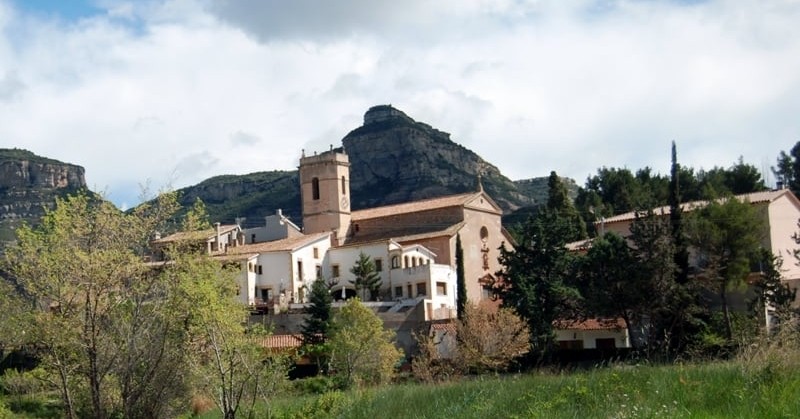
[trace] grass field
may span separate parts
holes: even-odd
[[[800,414],[800,370],[795,362],[787,363],[768,359],[757,362],[734,361],[662,366],[612,366],[583,371],[556,373],[539,372],[514,375],[471,377],[443,384],[429,385],[410,383],[341,392],[335,391],[320,395],[284,396],[276,399],[268,406],[264,406],[255,417],[274,418],[570,418],[795,418]],[[21,417],[51,417],[58,410],[37,408],[31,403]],[[205,419],[220,417],[218,412],[211,411],[201,416]],[[11,407],[16,403],[6,398],[5,403]]]
[[[277,418],[555,418],[795,418],[800,414],[800,370],[769,363],[757,368],[745,367],[741,362],[714,362],[716,363],[670,366],[626,366],[599,368],[590,371],[556,374],[538,373],[472,378],[439,385],[399,384],[382,388],[327,393],[318,397],[286,398],[278,399],[258,416]],[[203,417],[211,418],[218,417],[212,411]]]

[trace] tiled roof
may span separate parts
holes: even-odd
[[[410,202],[367,209],[352,212],[351,217],[353,221],[368,219],[379,218],[394,215],[419,212],[457,206],[462,206],[477,196],[481,192],[472,192],[465,194],[453,195]]]
[[[626,327],[625,321],[621,318],[612,319],[600,318],[592,318],[581,321],[577,320],[558,320],[553,323],[555,327],[560,330],[579,330],[583,331],[602,330],[616,330],[625,329]]]
[[[399,243],[425,239],[444,236],[454,236],[465,223],[459,222],[454,224],[442,224],[426,225],[404,226],[393,226],[388,224],[383,228],[378,231],[372,231],[368,233],[356,234],[355,236],[348,238],[345,244],[346,246],[363,244],[391,239]]]
[[[262,347],[269,349],[289,349],[301,347],[303,343],[301,334],[293,334],[291,335],[271,335],[264,338],[260,342]]]
[[[437,332],[452,333],[457,333],[457,328],[455,322],[443,322],[439,323],[431,323],[429,334],[433,335],[433,334]]]
[[[208,240],[216,236],[216,228],[210,228],[205,230],[184,232],[178,232],[159,239],[154,240],[153,243],[168,243],[178,241],[191,241]],[[220,235],[226,234],[233,230],[237,229],[239,225],[220,225]]]
[[[734,197],[744,202],[750,202],[751,204],[771,202],[785,194],[792,194],[787,188],[782,190],[767,191],[738,195]],[[604,222],[607,224],[616,222],[631,221],[636,218],[637,212],[634,211],[617,215],[594,223],[597,224]],[[707,205],[709,201],[704,200],[700,201],[694,201],[681,204],[681,208],[685,213]],[[653,213],[657,215],[670,215],[670,206],[663,206],[658,208],[653,208]]]
[[[329,232],[320,233],[305,235],[267,242],[248,244],[232,247],[228,247],[227,252],[228,255],[237,254],[250,254],[285,251],[292,251],[326,237],[330,236]]]

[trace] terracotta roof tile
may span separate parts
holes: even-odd
[[[472,192],[465,194],[453,195],[410,202],[367,209],[352,212],[351,217],[353,221],[368,219],[379,218],[394,215],[410,213],[464,205],[472,199],[476,197],[481,192]]]
[[[454,224],[432,225],[422,225],[397,228],[387,224],[386,228],[376,232],[371,232],[361,235],[357,234],[347,239],[345,246],[375,242],[391,239],[399,243],[425,239],[443,236],[454,236],[465,223],[459,222]]]
[[[216,229],[214,228],[197,231],[181,232],[174,233],[163,238],[154,240],[153,243],[168,243],[177,241],[190,240],[192,241],[197,240],[208,240],[216,236]],[[226,234],[238,228],[238,225],[220,225],[220,235]]]
[[[626,328],[626,322],[621,318],[612,319],[604,318],[592,318],[584,320],[558,320],[553,324],[557,329],[564,330],[581,330],[585,331],[598,330],[617,330]]]
[[[305,235],[267,242],[248,244],[232,247],[228,247],[227,251],[227,255],[264,253],[269,252],[292,251],[321,239],[330,236],[329,232],[320,233]]]
[[[291,335],[271,335],[261,339],[261,346],[268,349],[292,349],[301,347],[303,343],[301,334],[293,334]]]
[[[734,197],[744,202],[750,202],[751,204],[771,202],[785,194],[792,194],[787,188],[783,190],[766,191],[737,195]],[[635,220],[637,212],[633,211],[607,218],[602,221],[595,222],[596,225],[604,221],[606,224],[618,222]],[[689,212],[707,205],[708,201],[703,200],[699,201],[694,201],[680,204],[684,212]],[[661,206],[652,210],[657,215],[670,215],[670,206]]]

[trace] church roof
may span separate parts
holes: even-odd
[[[469,193],[433,198],[410,202],[379,207],[355,211],[351,213],[352,220],[355,221],[385,217],[395,215],[419,212],[444,208],[463,206],[482,193],[480,192],[471,192]]]
[[[465,224],[463,221],[452,224],[432,224],[404,225],[388,224],[379,230],[353,236],[346,240],[345,246],[356,245],[361,245],[374,242],[391,239],[399,243],[445,236],[454,236],[461,228]]]

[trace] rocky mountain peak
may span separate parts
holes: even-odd
[[[56,197],[71,192],[86,188],[86,184],[84,175],[85,171],[83,167],[39,156],[27,150],[15,149],[0,149],[0,240],[7,240],[13,238],[13,229],[23,221],[34,225],[40,220],[46,209],[54,206]]]

